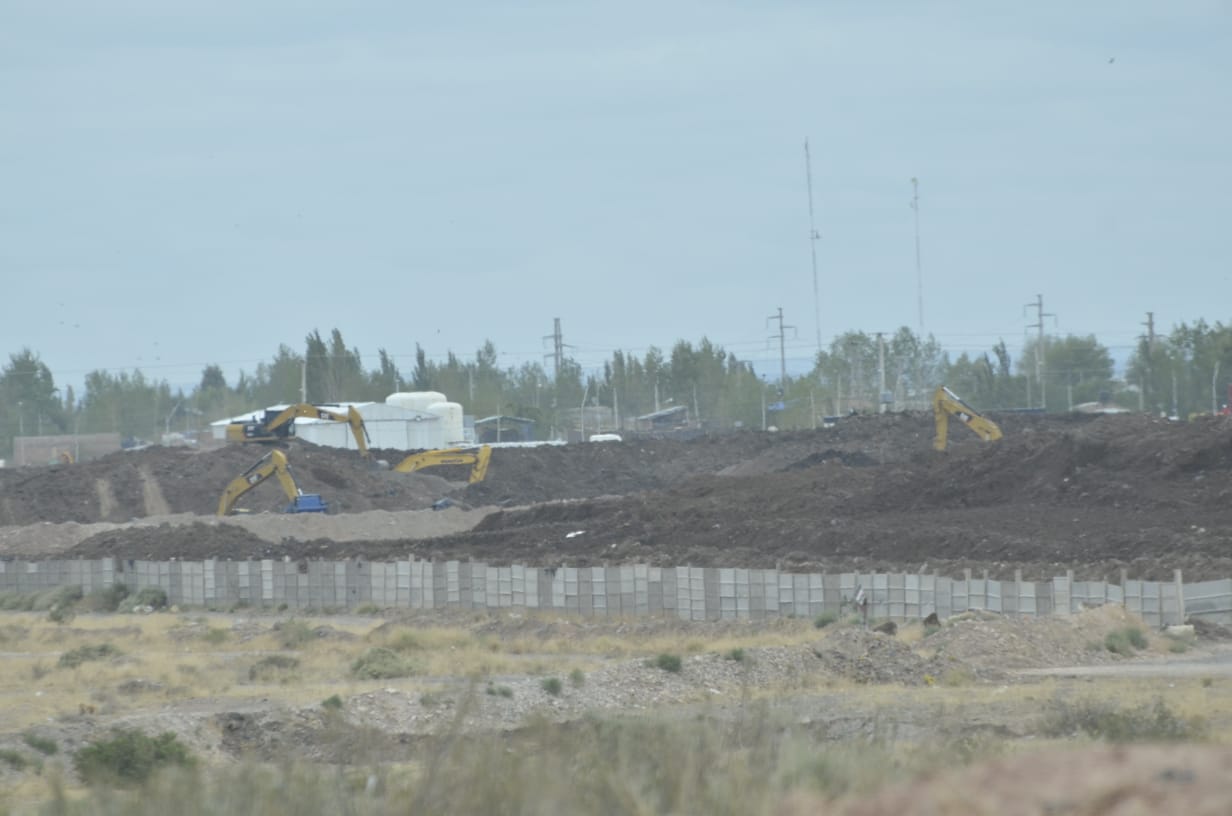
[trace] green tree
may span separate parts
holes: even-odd
[[[0,427],[4,428],[3,450],[6,456],[12,454],[12,438],[18,435],[34,435],[38,433],[64,433],[68,427],[68,418],[50,370],[37,354],[28,348],[23,348],[19,353],[10,354],[9,362],[0,371]]]

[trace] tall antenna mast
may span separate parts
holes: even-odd
[[[809,235],[810,243],[815,315],[816,339],[818,353],[822,350],[822,343],[820,325],[819,287],[817,266],[816,243],[820,238],[814,222],[814,208],[811,171],[811,158],[807,137],[804,144],[804,149],[806,164],[806,180],[808,196],[809,226],[810,230]]]
[[[920,248],[919,213],[918,179],[912,176],[911,182],[913,189],[913,196],[911,204],[914,215],[915,245],[915,261],[917,276],[917,292],[918,326],[921,341],[923,339],[924,329],[924,314],[921,257]]]

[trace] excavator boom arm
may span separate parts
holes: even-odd
[[[240,441],[270,442],[291,435],[292,424],[297,417],[306,417],[346,423],[349,425],[361,455],[367,459],[370,455],[369,447],[372,441],[362,417],[354,406],[349,406],[345,413],[306,403],[299,403],[288,407],[260,423],[235,423],[227,427],[227,438]]]
[[[975,410],[945,386],[939,386],[934,394],[933,403],[936,435],[934,441],[934,448],[939,451],[944,451],[947,446],[949,417],[955,417],[985,441],[994,441],[1002,438],[1002,432],[998,426]]]
[[[286,457],[280,450],[273,450],[228,484],[220,499],[217,515],[222,516],[230,514],[239,498],[265,481],[272,476],[276,476],[281,487],[290,502],[295,503],[296,499],[302,494],[292,477]]]
[[[428,467],[448,465],[473,465],[468,480],[472,484],[485,480],[491,456],[491,447],[485,445],[475,449],[465,449],[461,448],[430,450],[409,455],[392,469],[396,472],[408,473]]]

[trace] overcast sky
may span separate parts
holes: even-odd
[[[271,357],[283,341],[302,351],[305,333],[337,327],[372,367],[382,346],[409,372],[417,342],[438,359],[449,349],[468,356],[489,337],[507,365],[542,359],[555,316],[583,366],[596,365],[618,348],[634,350],[707,336],[772,374],[778,366],[766,319],[778,306],[798,332],[787,352],[799,368],[836,333],[918,327],[911,177],[919,178],[925,329],[955,354],[1023,340],[1027,303],[1042,293],[1050,331],[1095,335],[1123,358],[1152,310],[1159,330],[1202,317],[1228,322],[1232,290],[1232,2],[1221,0],[996,3],[978,2],[389,2],[0,0],[0,260],[5,288],[1,354],[34,348],[64,384],[95,368],[141,370],[175,384],[194,383],[204,363],[221,363],[229,378]],[[820,296],[816,321],[803,144],[811,144]]]

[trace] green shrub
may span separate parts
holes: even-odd
[[[558,696],[562,693],[563,685],[559,678],[553,677],[542,679],[541,685],[542,689],[548,694],[552,696]]]
[[[293,618],[274,625],[279,643],[284,649],[296,649],[316,639],[316,636],[311,627],[304,621]]]
[[[39,736],[33,733],[28,732],[22,735],[23,742],[28,746],[37,751],[45,755],[50,756],[56,754],[59,749],[58,744],[52,739]]]
[[[814,626],[819,629],[824,628],[836,622],[839,619],[837,613],[831,612],[823,612],[814,619]]]
[[[335,694],[322,701],[321,706],[328,710],[341,710],[344,706],[343,701],[339,695]]]
[[[295,669],[300,665],[300,661],[296,658],[284,655],[267,655],[256,662],[249,670],[249,681],[256,681],[285,680],[287,673]]]
[[[725,655],[727,659],[737,662],[744,662],[746,655],[744,648],[734,648]]]
[[[415,666],[411,661],[386,648],[375,647],[370,648],[354,661],[351,668],[351,673],[356,677],[362,679],[391,679],[409,676],[415,673]]]
[[[491,696],[501,696],[507,698],[513,698],[513,689],[507,686],[496,686],[489,683],[486,689],[486,693]]]
[[[165,766],[190,767],[196,763],[186,746],[181,743],[174,733],[167,732],[153,738],[136,729],[116,729],[110,739],[95,742],[77,751],[74,757],[74,766],[82,779],[88,783],[105,783],[127,785],[142,784],[156,770]]]
[[[1147,640],[1141,629],[1131,626],[1119,629],[1107,634],[1104,643],[1107,650],[1116,654],[1124,656],[1132,656],[1137,649],[1147,648]]]
[[[26,757],[16,750],[10,749],[0,749],[0,760],[6,763],[15,770],[19,771],[24,770],[28,763]]]
[[[355,610],[355,615],[374,616],[381,614],[382,608],[374,604],[363,604]]]
[[[65,605],[61,606],[53,606],[48,612],[47,616],[48,620],[61,625],[71,623],[75,616],[75,612],[72,605]]]
[[[677,655],[664,653],[659,655],[653,660],[653,665],[661,670],[673,673],[680,673],[682,670],[682,659]]]
[[[213,645],[218,645],[224,642],[229,638],[230,634],[227,629],[220,627],[208,627],[202,635],[202,639]]]
[[[1169,644],[1169,651],[1178,654],[1187,652],[1189,648],[1188,644],[1184,640],[1172,640]]]
[[[1090,700],[1075,702],[1055,701],[1044,716],[1041,726],[1042,734],[1052,737],[1066,737],[1079,734],[1112,742],[1163,741],[1186,741],[1203,739],[1207,733],[1206,722],[1198,718],[1183,718],[1174,713],[1160,697],[1152,704],[1125,709],[1117,707],[1113,702]]]
[[[56,607],[71,607],[83,598],[83,589],[79,586],[62,586],[42,594],[36,602],[36,610],[49,610]]]
[[[8,592],[4,593],[0,593],[0,610],[9,611],[30,611],[34,609],[36,597],[38,597],[34,594],[29,594],[13,592]]]
[[[64,653],[59,658],[58,665],[62,668],[75,668],[86,662],[104,659],[120,655],[121,651],[110,643],[104,643],[95,645],[84,645]]]
[[[80,606],[84,611],[95,612],[116,612],[129,595],[128,588],[122,583],[117,583],[92,593],[83,598]]]
[[[140,590],[132,599],[132,603],[134,607],[150,607],[154,609],[161,609],[167,607],[167,596],[166,591],[159,587],[147,587]]]
[[[570,684],[575,688],[580,688],[584,686],[585,682],[585,674],[580,669],[576,668],[571,671],[569,676]]]
[[[923,637],[926,638],[931,636],[940,631],[942,627],[940,625],[926,624],[923,628]]]

